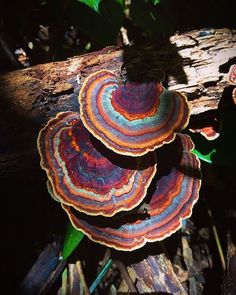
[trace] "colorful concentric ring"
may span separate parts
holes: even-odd
[[[38,148],[41,158],[41,166],[46,172],[51,185],[51,191],[57,200],[72,207],[81,212],[91,215],[96,215],[111,216],[118,212],[130,210],[136,206],[142,201],[146,194],[147,190],[156,171],[156,159],[154,151],[142,157],[135,158],[120,156],[107,149],[91,138],[90,134],[83,125],[78,113],[74,112],[64,112],[58,114],[55,118],[51,119],[47,124],[40,132],[38,138]]]
[[[127,216],[121,217],[113,222],[112,221],[115,217],[108,219],[102,221],[102,226],[100,221],[95,218],[86,219],[86,216],[78,213],[68,206],[62,205],[63,209],[65,210],[74,226],[85,233],[89,238],[97,242],[116,249],[121,250],[130,251],[141,247],[147,242],[152,242],[164,239],[178,230],[182,224],[182,220],[190,216],[194,205],[198,199],[200,186],[201,185],[200,162],[195,155],[190,152],[193,148],[193,144],[190,138],[186,135],[178,135],[175,141],[171,144],[172,146],[168,153],[172,150],[177,156],[178,160],[174,166],[168,171],[164,171],[163,175],[157,178],[155,184],[156,188],[149,202],[149,215],[145,218],[127,219]]]
[[[85,80],[83,85],[80,90],[79,99],[81,119],[88,130],[107,147],[115,152],[123,155],[136,156],[143,155],[150,151],[152,151],[166,143],[173,141],[175,137],[175,133],[186,127],[189,119],[189,107],[185,96],[179,93],[165,90],[160,84],[151,83],[139,83],[129,82],[119,88],[116,77],[112,72],[105,70],[101,70],[92,74]]]

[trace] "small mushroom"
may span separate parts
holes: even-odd
[[[222,128],[222,121],[220,117],[217,114],[213,113],[208,113],[204,116],[197,116],[196,120],[194,122],[190,122],[189,126],[189,130],[193,133],[199,133],[209,141],[217,139],[220,135],[220,132]]]
[[[230,65],[232,66],[230,67],[227,79],[230,84],[235,86],[236,84],[236,64],[232,64],[234,65]],[[236,105],[236,86],[232,91],[232,97],[234,105]]]
[[[206,127],[195,129],[189,129],[190,131],[194,133],[198,133],[205,137],[208,141],[214,140],[218,138],[220,134],[219,132],[215,131],[213,126],[206,126]]]
[[[38,148],[41,158],[41,166],[46,172],[50,183],[48,185],[49,191],[56,199],[62,203],[73,207],[79,211],[91,215],[96,215],[111,216],[122,210],[126,211],[138,206],[146,195],[147,190],[156,171],[156,157],[154,152],[148,154],[143,157],[136,158],[130,157],[122,157],[104,149],[96,141],[92,139],[88,131],[83,125],[78,113],[74,112],[64,112],[58,114],[55,118],[51,119],[47,124],[40,132],[38,138]]]
[[[145,203],[149,202],[146,215],[141,214],[128,215],[120,213],[110,218],[88,217],[78,212],[69,206],[61,205],[68,215],[75,228],[84,232],[92,240],[118,250],[130,251],[141,247],[147,242],[152,242],[164,239],[178,230],[182,224],[182,220],[190,217],[194,205],[198,199],[200,186],[201,185],[200,162],[197,158],[191,151],[194,147],[190,137],[186,135],[178,134],[174,142],[168,145],[168,150],[164,149],[164,153],[159,154],[160,160],[163,160],[162,171],[157,170],[157,175],[150,188],[155,185],[154,190],[151,189],[144,200]],[[173,159],[173,155],[177,156],[174,161],[174,166],[170,165],[166,165],[169,157],[171,163]]]
[[[231,65],[231,66],[229,70],[227,79],[230,84],[232,85],[236,85],[236,64],[235,64]]]
[[[131,156],[140,156],[161,146],[174,140],[176,132],[180,131],[188,125],[189,115],[189,107],[185,96],[179,93],[165,90],[160,83],[149,82],[143,83],[128,82],[123,86],[119,87],[116,76],[111,72],[107,70],[101,70],[92,74],[86,78],[80,91],[79,98],[81,119],[88,130],[108,148],[119,154]]]

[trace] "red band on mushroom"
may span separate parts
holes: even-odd
[[[73,225],[78,229],[83,231],[90,239],[110,247],[120,250],[133,250],[141,247],[147,242],[152,242],[164,239],[178,230],[181,226],[182,220],[190,216],[194,205],[198,199],[200,186],[201,182],[200,177],[200,162],[195,155],[190,152],[193,148],[193,144],[189,136],[183,135],[178,135],[173,143],[168,146],[168,151],[165,146],[164,153],[159,154],[159,158],[163,157],[164,163],[162,166],[162,171],[157,171],[155,182],[152,183],[154,190],[149,192],[144,201],[148,203],[146,215],[135,214],[130,216],[120,213],[119,217],[115,216],[109,219],[105,218],[99,220],[98,217],[92,217],[87,219],[83,214],[77,212],[68,206],[61,205],[67,213]],[[172,163],[174,153],[178,157],[173,161],[174,165],[165,165],[169,158]]]
[[[156,171],[156,161],[154,152],[148,154],[143,157],[136,158],[128,157],[122,157],[104,148],[99,143],[92,139],[89,133],[84,127],[77,112],[64,112],[59,114],[48,122],[46,126],[40,131],[38,138],[38,148],[41,158],[41,166],[46,172],[51,185],[51,191],[55,196],[56,200],[73,207],[77,210],[92,215],[96,215],[111,216],[120,211],[126,211],[131,209],[138,205],[146,195],[146,192]]]
[[[128,82],[125,86],[118,87],[118,83],[116,77],[112,72],[105,70],[101,70],[90,75],[85,81],[81,89],[79,97],[81,117],[85,127],[97,138],[110,149],[119,154],[133,156],[143,155],[161,146],[174,140],[175,136],[175,132],[179,131],[186,127],[189,119],[189,110],[186,97],[179,93],[165,90],[160,84],[151,83],[140,83]]]
[[[192,132],[195,133],[199,133],[203,136],[208,140],[214,140],[219,137],[220,133],[215,131],[213,127],[212,126],[208,126],[206,127],[205,127],[197,129],[188,129]]]

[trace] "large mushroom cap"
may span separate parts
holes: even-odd
[[[156,161],[154,152],[148,154],[143,157],[135,158],[118,156],[109,150],[105,150],[97,143],[93,143],[89,133],[82,123],[78,113],[72,112],[59,113],[59,114],[48,122],[46,126],[40,131],[38,138],[38,147],[41,158],[41,166],[46,172],[51,185],[51,191],[57,200],[89,215],[98,215],[111,216],[120,211],[130,210],[139,204],[145,196],[148,187],[156,171]]]
[[[107,147],[120,154],[132,156],[142,155],[174,140],[175,136],[175,132],[182,130],[188,122],[189,116],[189,110],[186,97],[179,93],[165,90],[161,85],[152,82],[146,83],[127,82],[124,86],[118,87],[118,83],[116,77],[112,72],[105,70],[101,70],[90,75],[85,81],[81,89],[79,97],[81,118],[86,128]]]
[[[190,152],[194,148],[191,139],[185,135],[179,135],[169,148],[170,158],[172,153],[176,153],[180,159],[176,165],[167,169],[163,166],[162,176],[159,176],[155,181],[156,186],[149,202],[148,216],[145,218],[136,217],[128,220],[126,216],[122,217],[115,219],[112,226],[112,221],[115,217],[101,221],[94,217],[88,219],[83,215],[77,212],[68,206],[62,206],[67,213],[73,225],[78,229],[83,231],[90,238],[95,241],[119,250],[133,250],[141,247],[147,242],[151,242],[164,239],[178,230],[181,226],[181,221],[191,215],[193,206],[198,199],[201,180],[200,179],[200,163],[196,156]]]

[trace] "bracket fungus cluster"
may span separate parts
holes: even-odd
[[[75,228],[82,231],[92,240],[113,248],[120,250],[130,251],[141,247],[147,242],[162,240],[178,230],[181,226],[182,220],[190,216],[194,205],[198,198],[201,181],[200,176],[200,162],[192,152],[193,144],[189,136],[180,133],[188,123],[190,113],[186,97],[179,93],[168,91],[159,83],[143,83],[127,82],[124,86],[119,86],[116,77],[111,71],[101,70],[90,75],[84,82],[79,95],[79,102],[80,112],[63,112],[52,118],[40,132],[38,138],[38,148],[41,159],[41,167],[47,172],[49,192],[62,206]]]
[[[155,153],[151,153],[143,158],[137,158],[125,159],[126,163],[121,163],[119,167],[113,159],[111,153],[108,152],[108,157],[103,156],[103,152],[95,148],[88,131],[83,125],[78,113],[74,112],[65,112],[57,114],[56,118],[50,120],[46,126],[42,129],[38,138],[38,144],[41,157],[41,167],[47,171],[47,175],[51,185],[53,194],[58,201],[71,206],[80,211],[90,215],[96,215],[111,216],[120,211],[124,210],[129,210],[137,206],[145,196],[150,183],[156,172],[156,161]],[[127,160],[130,167],[131,168],[127,168]]]

